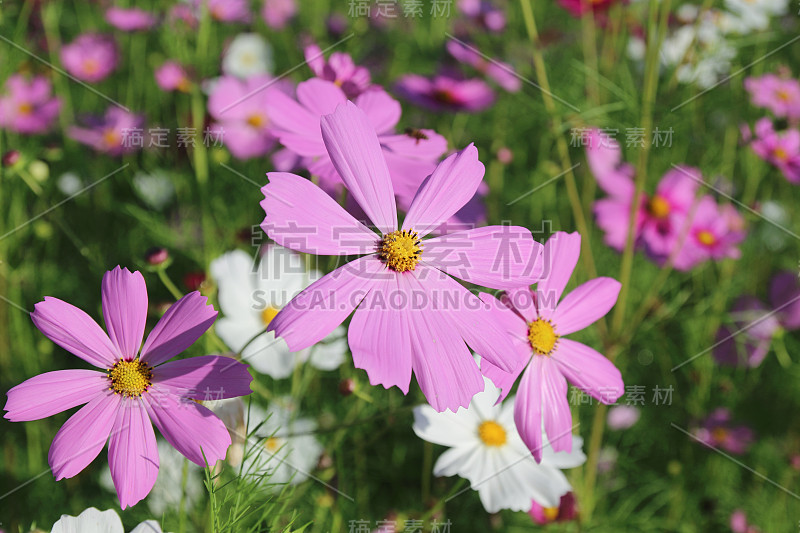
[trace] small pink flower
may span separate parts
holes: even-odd
[[[457,5],[462,14],[469,18],[477,27],[493,32],[501,32],[505,29],[506,23],[506,18],[504,12],[488,0],[459,0]]]
[[[41,75],[28,79],[19,74],[14,74],[7,79],[5,86],[6,94],[0,97],[0,127],[22,134],[34,134],[47,132],[51,128],[57,117],[60,110],[60,100],[52,95],[52,87],[50,81]]]
[[[455,111],[480,112],[491,106],[495,98],[494,92],[486,83],[478,79],[459,79],[446,74],[442,74],[429,78],[414,74],[406,74],[400,78],[395,87],[397,93],[404,98],[417,105],[436,111]]]
[[[62,47],[61,52],[61,61],[66,71],[80,80],[94,83],[102,81],[118,66],[119,56],[116,44],[112,37],[98,34],[82,34],[69,44]]]
[[[262,11],[262,16],[266,24],[273,29],[282,29],[295,17],[298,11],[298,6],[296,0],[264,0]]]
[[[732,366],[744,366],[753,368],[759,366],[769,351],[773,337],[780,328],[780,322],[771,309],[765,304],[753,296],[742,296],[737,299],[730,313],[733,322],[732,326],[723,326],[719,328],[712,354],[718,364]]]
[[[543,525],[554,522],[563,522],[575,520],[578,516],[576,500],[573,492],[568,492],[562,496],[558,507],[547,508],[543,507],[534,500],[533,500],[531,509],[529,513],[533,521],[540,525]]]
[[[280,311],[267,328],[286,341],[291,351],[299,351],[323,339],[355,310],[349,327],[348,340],[356,368],[365,369],[372,385],[395,386],[408,393],[412,371],[431,406],[439,412],[468,405],[472,397],[486,385],[467,345],[489,362],[506,371],[511,371],[512,340],[502,332],[486,305],[455,279],[500,289],[538,280],[541,248],[525,227],[490,226],[424,239],[473,197],[485,173],[473,144],[442,161],[419,189],[400,228],[392,182],[376,131],[367,114],[351,102],[344,102],[332,114],[322,117],[320,129],[329,157],[352,196],[379,233],[359,222],[310,180],[293,174],[270,172],[261,205],[266,215],[261,227],[273,241],[296,251],[318,255],[360,255],[312,284]]]
[[[609,409],[607,417],[607,422],[610,429],[615,430],[623,430],[632,427],[639,419],[641,415],[640,411],[636,406],[620,405]]]
[[[591,10],[595,12],[606,11],[618,0],[559,0],[559,4],[565,9],[569,11],[574,17],[580,17],[585,13]]]
[[[181,22],[190,28],[196,28],[199,22],[195,11],[191,5],[187,4],[175,4],[169,9],[168,16],[169,23],[173,23]]]
[[[543,254],[545,271],[535,290],[525,286],[507,291],[500,300],[487,293],[481,293],[480,298],[488,304],[514,346],[514,351],[509,355],[516,370],[512,372],[503,371],[486,360],[481,362],[481,372],[503,391],[501,399],[508,395],[515,381],[522,374],[515,404],[515,422],[522,438],[538,463],[542,456],[542,425],[554,451],[572,451],[572,417],[567,397],[567,380],[603,403],[612,404],[625,392],[620,372],[608,359],[590,347],[564,337],[587,327],[608,313],[615,303],[620,289],[620,283],[614,279],[602,277],[585,282],[559,301],[577,263],[580,252],[581,235],[556,232],[545,244]]]
[[[770,287],[770,303],[782,327],[787,330],[792,331],[800,329],[800,283],[796,272],[788,271],[783,271],[775,275],[772,280]]]
[[[331,82],[340,87],[349,100],[355,98],[370,87],[371,81],[370,73],[367,68],[355,65],[350,55],[340,52],[335,52],[331,54],[330,58],[326,61],[319,46],[313,44],[306,47],[304,51],[306,62],[317,77]]]
[[[71,126],[68,132],[69,137],[92,148],[96,151],[114,156],[134,152],[143,148],[134,141],[134,136],[143,134],[142,129],[144,122],[143,116],[130,113],[115,106],[110,106],[103,117],[89,117],[85,120],[87,127]]]
[[[777,132],[769,118],[763,118],[756,122],[754,130],[754,137],[751,142],[751,148],[759,157],[778,168],[791,183],[800,184],[800,131],[793,129]]]
[[[200,11],[205,5],[212,19],[222,22],[234,22],[249,23],[251,20],[251,14],[248,0],[191,0],[191,4],[195,9],[196,14],[199,15]]]
[[[118,7],[110,7],[106,12],[105,17],[107,22],[119,30],[129,32],[148,30],[155,26],[158,20],[154,14],[137,8],[126,9]]]
[[[731,533],[759,533],[762,531],[757,527],[748,523],[747,517],[744,511],[740,509],[736,509],[731,515],[730,522]]]
[[[675,268],[681,270],[688,270],[709,259],[718,260],[726,258],[739,258],[741,253],[737,246],[745,237],[744,220],[731,204],[719,207],[712,197],[706,196],[701,198],[696,208],[688,234],[681,249],[676,256],[674,264]]]
[[[167,61],[155,70],[155,74],[156,84],[164,91],[179,91],[187,93],[191,90],[191,82],[185,69],[178,62],[172,61]]]
[[[699,441],[711,447],[718,448],[733,454],[740,455],[745,453],[752,443],[754,439],[753,431],[749,427],[742,425],[732,425],[730,411],[724,408],[718,408],[705,419],[699,428],[692,431]]]
[[[227,428],[213,413],[195,401],[208,399],[208,391],[213,391],[214,399],[235,397],[250,394],[251,377],[245,365],[229,357],[208,355],[166,362],[190,347],[213,323],[217,314],[206,298],[195,292],[186,295],[168,309],[143,343],[149,299],[142,274],[118,267],[103,276],[102,291],[103,314],[108,334],[85,312],[56,298],[49,297],[37,304],[31,318],[37,328],[54,343],[101,370],[78,369],[53,371],[33,377],[8,391],[5,418],[13,422],[38,420],[84,404],[57,432],[47,457],[56,480],[74,477],[94,460],[108,441],[108,459],[112,477],[122,509],[137,503],[151,491],[158,473],[159,461],[153,422],[168,442],[190,460],[201,466],[212,465],[224,458],[231,441]]]
[[[458,61],[469,65],[493,80],[505,90],[511,92],[518,92],[521,88],[521,81],[512,67],[506,63],[486,58],[472,45],[468,46],[456,40],[449,40],[446,45],[449,53]]]
[[[778,118],[786,118],[791,121],[800,119],[800,80],[783,78],[774,74],[767,74],[757,78],[751,77],[744,80],[744,88],[750,93],[753,105],[768,109]]]

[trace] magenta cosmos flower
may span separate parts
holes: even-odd
[[[321,119],[321,133],[332,161],[348,190],[380,233],[359,222],[316,185],[302,177],[287,173],[268,173],[269,182],[263,189],[265,218],[261,226],[273,241],[299,252],[321,255],[362,255],[310,285],[279,312],[267,328],[286,341],[291,351],[299,351],[323,339],[355,310],[347,335],[355,366],[367,371],[371,385],[396,386],[407,394],[412,371],[431,406],[439,412],[468,405],[473,395],[484,389],[484,381],[467,345],[492,364],[511,372],[511,342],[495,322],[486,305],[452,277],[494,288],[507,288],[539,278],[541,248],[524,227],[489,226],[422,240],[470,200],[483,179],[484,169],[473,144],[444,160],[422,184],[400,228],[398,222],[392,182],[379,140],[369,117],[350,101]]]
[[[144,118],[140,115],[133,114],[115,106],[109,106],[103,117],[88,117],[85,121],[86,127],[71,126],[68,132],[69,137],[100,152],[115,156],[134,152],[142,148],[143,144],[135,140],[135,135],[143,135]]]
[[[251,14],[248,0],[191,0],[191,4],[195,9],[198,14],[205,4],[211,17],[215,20],[222,22],[234,22],[249,23],[251,19]]]
[[[33,77],[29,80],[17,73],[8,78],[5,85],[6,94],[0,97],[0,127],[19,133],[26,134],[44,133],[51,128],[58,115],[60,108],[60,100],[52,95],[52,86],[47,78],[40,76]]]
[[[591,10],[595,13],[608,10],[617,0],[559,0],[559,4],[565,9],[569,11],[574,17],[580,17]]]
[[[511,92],[518,92],[521,88],[521,82],[519,78],[512,67],[506,63],[491,59],[487,59],[472,45],[467,45],[455,40],[449,40],[446,46],[449,53],[457,60],[462,63],[470,65],[481,73],[490,78],[505,90]]]
[[[313,174],[319,176],[322,188],[332,194],[337,194],[341,187],[342,180],[333,163],[322,137],[320,126],[321,117],[334,112],[338,106],[347,101],[347,97],[341,88],[334,83],[320,79],[311,79],[297,85],[296,100],[284,94],[275,94],[264,103],[275,128],[274,133],[283,145],[298,155],[308,159],[307,168]],[[361,94],[353,101],[365,114],[379,137],[380,144],[392,181],[392,189],[397,196],[402,209],[407,209],[422,181],[435,169],[437,159],[447,150],[447,140],[429,129],[413,130],[403,134],[396,134],[395,128],[400,119],[402,111],[400,104],[380,88],[376,87]]]
[[[725,408],[718,408],[711,413],[693,433],[701,443],[714,448],[720,448],[732,454],[740,455],[746,452],[754,440],[754,433],[747,425],[733,425],[730,411]]]
[[[156,69],[154,74],[157,85],[164,91],[178,91],[186,93],[190,91],[192,83],[185,69],[180,63],[173,61],[167,61]]]
[[[61,61],[66,71],[80,80],[90,82],[99,82],[103,80],[117,67],[119,60],[118,50],[114,39],[108,35],[90,34],[83,34],[61,49]]]
[[[141,274],[118,267],[104,275],[102,286],[103,315],[108,334],[85,312],[56,298],[48,297],[36,305],[31,317],[36,327],[46,336],[61,347],[101,370],[78,369],[53,371],[29,379],[8,392],[5,418],[13,422],[38,420],[84,404],[61,428],[54,439],[47,459],[57,480],[74,477],[94,460],[108,441],[109,466],[122,509],[134,505],[149,493],[157,477],[159,461],[153,422],[168,442],[190,460],[201,466],[212,465],[224,458],[231,441],[227,428],[211,411],[193,400],[205,400],[211,390],[215,399],[248,395],[252,378],[244,364],[223,356],[203,356],[166,362],[188,348],[214,323],[217,313],[198,292],[190,293],[171,306],[150,333],[142,346],[148,303],[145,281]]]
[[[148,30],[155,26],[158,20],[155,15],[147,11],[136,8],[131,8],[127,9],[118,7],[110,7],[106,12],[105,17],[106,21],[117,29],[127,32],[143,31]]]
[[[417,105],[435,111],[454,111],[477,112],[487,109],[494,101],[495,95],[491,88],[484,82],[478,79],[461,79],[445,74],[441,74],[428,78],[415,74],[406,74],[396,83],[395,90],[399,95]]]
[[[319,46],[313,44],[305,47],[304,54],[307,63],[316,77],[331,82],[340,87],[348,99],[354,99],[370,87],[371,77],[369,70],[365,67],[356,65],[350,55],[342,52],[333,52],[329,59],[325,59]]]
[[[578,233],[557,232],[544,245],[545,272],[535,291],[526,286],[507,291],[500,300],[487,293],[481,293],[480,298],[489,305],[515,348],[510,355],[516,370],[510,373],[498,368],[489,360],[481,360],[481,371],[503,390],[502,399],[507,395],[519,375],[523,374],[519,385],[515,407],[515,421],[520,434],[538,463],[542,455],[542,424],[554,451],[572,451],[572,417],[567,397],[567,380],[603,403],[612,404],[625,392],[620,372],[608,359],[590,347],[563,337],[588,326],[605,315],[615,305],[621,284],[614,279],[602,277],[584,283],[558,302],[578,261],[581,239]]]
[[[744,80],[744,88],[750,93],[753,105],[768,109],[778,118],[786,118],[790,120],[800,120],[800,81],[793,79],[780,77],[774,74],[767,74],[760,77],[751,77]]]
[[[298,5],[296,0],[264,0],[261,14],[263,19],[268,26],[273,29],[282,29],[294,18],[298,10]]]
[[[570,491],[563,495],[560,500],[558,507],[553,507],[547,508],[540,505],[534,500],[529,514],[534,522],[540,525],[545,525],[549,523],[571,521],[576,519],[578,515],[577,509],[577,505],[574,493]]]
[[[487,0],[459,0],[457,5],[462,14],[469,18],[474,24],[483,29],[493,32],[502,32],[506,25],[506,17],[502,10],[497,7],[491,2]]]
[[[793,129],[777,132],[769,118],[763,118],[756,122],[754,129],[754,136],[751,142],[751,148],[760,158],[775,166],[792,184],[800,184],[800,131]]]
[[[744,220],[731,204],[718,206],[712,197],[706,195],[700,199],[696,209],[682,247],[675,257],[674,265],[676,269],[686,271],[709,259],[720,260],[727,258],[739,259],[741,253],[737,246],[746,236]]]
[[[759,300],[752,296],[741,296],[735,303],[730,313],[733,322],[731,326],[723,326],[719,328],[712,354],[718,364],[730,366],[744,366],[753,368],[760,365],[769,351],[773,338],[781,326],[776,314]]]

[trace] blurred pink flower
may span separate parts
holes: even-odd
[[[179,4],[181,3],[173,5],[169,10],[168,15],[168,20],[172,23],[181,22],[185,24],[190,28],[195,28],[198,24],[198,19],[192,6],[188,4]]]
[[[208,106],[209,113],[215,122],[215,127],[223,132],[224,144],[234,156],[240,159],[248,159],[265,155],[276,145],[276,138],[273,133],[273,125],[268,107],[270,101],[290,90],[288,82],[276,82],[267,75],[256,75],[244,80],[231,76],[224,76],[217,81],[209,97]]]
[[[505,165],[510,164],[513,160],[513,152],[507,147],[500,147],[497,152],[497,158],[499,162]]]
[[[369,88],[371,83],[370,71],[364,67],[355,65],[350,55],[342,52],[335,52],[331,54],[329,60],[325,59],[319,46],[312,44],[305,48],[304,53],[306,61],[316,77],[332,82],[341,88],[348,99],[353,99]]]
[[[759,366],[769,351],[772,339],[781,326],[777,317],[764,303],[752,296],[742,296],[737,299],[730,313],[733,325],[720,327],[716,336],[716,340],[712,353],[718,364],[732,366],[745,366],[753,368]]]
[[[195,15],[198,19],[204,4],[207,9],[212,19],[222,22],[234,22],[249,23],[251,20],[251,14],[248,0],[191,0],[191,4],[195,10]]]
[[[623,430],[632,427],[639,419],[641,414],[639,409],[635,406],[619,405],[609,409],[607,416],[607,422],[610,429],[615,430]]]
[[[156,69],[155,74],[156,83],[163,91],[179,91],[188,93],[191,88],[191,82],[185,69],[178,62],[169,60]]]
[[[135,134],[141,135],[144,122],[144,116],[133,114],[115,106],[109,106],[103,117],[88,117],[85,121],[86,127],[73,126],[69,128],[68,136],[73,139],[94,149],[99,152],[115,156],[134,152],[142,148],[133,141]]]
[[[266,24],[273,29],[282,29],[294,18],[298,10],[297,0],[264,0],[262,11],[262,16]]]
[[[589,346],[564,337],[587,327],[606,315],[615,304],[621,285],[617,280],[605,277],[595,278],[579,286],[562,299],[562,294],[577,264],[581,246],[581,236],[577,233],[556,232],[545,244],[542,256],[544,270],[535,290],[527,286],[507,290],[500,300],[487,293],[480,293],[481,299],[490,306],[495,317],[515,347],[509,357],[515,370],[510,372],[497,368],[489,361],[481,360],[481,372],[502,390],[501,400],[507,396],[518,377],[522,374],[517,393],[514,414],[517,429],[537,462],[541,462],[543,450],[542,427],[554,451],[572,451],[572,416],[567,396],[567,381],[605,404],[613,404],[625,391],[621,374],[611,361]]]
[[[548,508],[543,507],[534,500],[533,500],[531,509],[529,513],[533,521],[540,525],[543,525],[554,522],[563,522],[575,520],[578,516],[576,500],[573,492],[570,491],[562,496],[558,507]]]
[[[107,22],[119,30],[129,32],[147,30],[155,26],[158,20],[154,14],[137,8],[133,8],[127,9],[114,6],[107,9],[105,16]]]
[[[700,200],[696,208],[689,232],[684,241],[683,246],[676,256],[674,264],[676,269],[686,271],[709,259],[718,260],[726,258],[738,259],[741,253],[737,245],[743,241],[746,235],[744,220],[732,205],[728,204],[719,207],[712,197],[704,196]]]
[[[266,102],[266,108],[275,125],[275,134],[283,145],[307,160],[309,172],[320,177],[320,186],[330,194],[335,194],[340,190],[342,182],[327,152],[319,126],[321,117],[331,113],[348,99],[342,89],[332,82],[314,78],[301,83],[297,87],[297,101],[286,95],[277,94]],[[377,132],[382,150],[392,179],[393,189],[402,208],[407,210],[421,182],[436,168],[436,161],[447,149],[447,140],[430,129],[414,130],[401,134],[395,133],[395,128],[400,119],[402,111],[399,103],[381,89],[376,87],[363,93],[353,101],[364,112]]]
[[[116,44],[111,36],[97,34],[82,34],[70,43],[62,47],[60,57],[66,71],[80,80],[95,83],[103,80],[118,66],[119,56]]]
[[[755,526],[748,523],[747,517],[744,511],[740,509],[736,509],[731,515],[730,520],[730,526],[732,533],[760,533],[761,530]]]
[[[473,45],[466,45],[458,41],[452,39],[448,41],[446,46],[449,53],[458,61],[469,65],[494,81],[505,90],[511,92],[518,92],[521,88],[521,81],[512,67],[506,63],[484,57]]]
[[[694,435],[700,442],[712,447],[721,449],[733,454],[740,455],[745,453],[754,440],[754,433],[748,426],[742,425],[734,426],[731,422],[731,415],[729,410],[725,408],[719,408],[714,411],[702,422],[701,426],[693,430]]]
[[[0,97],[0,128],[4,128],[17,133],[26,134],[44,133],[50,129],[57,117],[60,110],[60,100],[52,95],[52,87],[50,81],[41,75],[28,79],[18,73],[9,77],[5,84],[5,94]]]
[[[31,318],[35,326],[52,342],[101,370],[76,369],[52,371],[31,378],[8,391],[4,417],[13,422],[39,420],[78,406],[85,405],[68,419],[53,439],[48,460],[56,480],[74,477],[88,466],[108,443],[108,463],[122,509],[134,505],[149,494],[158,476],[159,458],[153,424],[170,444],[195,464],[212,466],[225,457],[232,440],[223,422],[195,400],[207,400],[208,391],[213,389],[216,400],[250,394],[251,377],[245,365],[229,357],[214,355],[201,356],[167,362],[191,346],[215,321],[217,312],[198,291],[189,293],[171,306],[150,333],[142,345],[148,308],[148,295],[143,275],[118,267],[104,275],[102,285],[102,307],[107,334],[86,312],[56,298],[48,297],[36,304]]]
[[[476,25],[481,28],[493,32],[500,32],[504,30],[506,25],[506,18],[504,12],[495,6],[492,2],[485,0],[459,0],[457,5],[459,10]]]
[[[580,17],[585,13],[591,10],[595,12],[604,11],[609,9],[611,5],[619,0],[558,0],[559,4],[565,9],[569,11],[574,17]]]
[[[798,281],[798,273],[789,271],[783,271],[775,275],[771,281],[770,290],[770,302],[782,327],[787,330],[791,331],[800,329],[800,284]]]
[[[783,78],[775,74],[767,74],[760,77],[751,77],[744,80],[744,88],[750,93],[753,105],[770,110],[776,117],[794,120],[800,119],[800,80]]]
[[[446,74],[440,74],[430,78],[414,74],[406,74],[400,78],[395,87],[396,92],[402,97],[417,105],[436,111],[455,111],[480,112],[491,106],[494,101],[495,95],[491,88],[484,82],[478,79],[459,79]]]
[[[800,131],[793,129],[777,132],[769,118],[762,118],[756,122],[754,129],[754,135],[750,143],[752,149],[759,157],[778,168],[790,183],[800,184]]]

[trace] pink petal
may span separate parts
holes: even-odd
[[[485,360],[480,361],[481,373],[492,381],[492,383],[502,391],[498,399],[498,403],[507,397],[518,377],[526,367],[532,356],[532,351],[527,339],[527,324],[522,318],[493,296],[487,293],[480,293],[480,299],[490,307],[490,311],[500,326],[510,337],[515,350],[507,356],[512,359],[515,370],[511,372],[504,371]]]
[[[363,93],[356,98],[355,102],[358,107],[363,110],[378,135],[392,131],[400,119],[402,110],[399,102],[394,99],[385,91],[381,89],[372,89]]]
[[[103,394],[98,395],[68,419],[56,434],[49,451],[48,460],[56,480],[73,477],[83,470],[101,451],[109,437],[122,397],[107,389]]]
[[[4,417],[12,422],[29,421],[44,418],[88,402],[108,389],[110,383],[106,375],[101,372],[90,370],[75,369],[47,372],[29,379],[9,390],[7,394],[8,400],[4,408],[7,412]]]
[[[103,368],[111,368],[121,357],[109,338],[96,322],[83,311],[72,305],[53,297],[45,297],[44,301],[36,304],[31,318],[36,327],[46,336],[61,347],[95,366]]]
[[[119,354],[126,360],[133,360],[137,355],[142,343],[147,315],[148,299],[146,285],[142,274],[137,271],[131,272],[126,268],[122,269],[118,266],[104,275],[102,283],[102,300],[103,314],[109,337],[116,347]]]
[[[206,297],[201,295],[197,290],[186,295],[173,304],[169,308],[149,334],[142,350],[141,360],[153,366],[157,365],[179,354],[188,348],[208,330],[216,319],[217,313]]]
[[[210,466],[225,458],[231,439],[230,434],[224,423],[210,410],[192,400],[180,398],[161,389],[154,385],[143,397],[146,410],[153,422],[167,441],[188,459],[202,467],[206,465],[203,455]]]
[[[118,410],[114,427],[109,440],[108,459],[112,478],[122,509],[134,505],[147,496],[155,483],[159,467],[159,459],[154,430],[141,399],[128,398],[124,400]]]
[[[310,157],[321,156],[327,158],[327,153],[321,135],[317,137],[309,137],[305,135],[292,132],[276,131],[274,133],[281,143],[287,148],[299,156]]]
[[[523,441],[531,452],[537,463],[541,462],[542,458],[543,439],[542,422],[542,402],[541,391],[542,385],[541,362],[539,357],[534,357],[521,378],[514,404],[514,418],[516,427]]]
[[[313,113],[289,96],[280,91],[274,91],[266,101],[265,109],[272,125],[281,130],[293,132],[312,139],[321,139],[321,133],[319,127],[320,116]]]
[[[533,291],[528,286],[524,286],[513,289],[506,290],[502,298],[505,303],[510,306],[528,323],[535,321],[538,317],[538,312],[536,307],[536,303]],[[544,261],[540,261],[542,264]]]
[[[543,267],[542,280],[537,284],[536,297],[537,308],[540,316],[548,320],[556,307],[577,263],[580,254],[581,236],[577,232],[569,234],[562,232],[557,232],[545,243],[542,258]]]
[[[454,412],[460,407],[467,407],[473,396],[484,389],[484,381],[470,351],[457,332],[448,316],[435,308],[433,301],[432,287],[412,274],[399,276],[400,284],[399,290],[407,295],[410,302],[414,301],[416,295],[428,294],[427,305],[407,305],[406,312],[410,327],[410,346],[413,370],[419,385],[430,405],[439,412],[449,409]]]
[[[261,226],[271,239],[279,244],[297,251],[319,255],[348,255],[369,253],[374,252],[379,238],[375,233],[359,222],[326,193],[307,179],[293,174],[273,172],[267,174],[270,182],[261,189],[265,197],[260,203],[266,214]]]
[[[455,232],[424,241],[422,257],[423,261],[436,267],[455,277],[475,284],[497,289],[513,288],[534,283],[539,279],[541,272],[540,258],[542,246],[534,241],[530,231],[518,226],[490,226],[464,231]]]
[[[563,374],[574,385],[606,404],[612,404],[620,398],[625,390],[620,371],[605,357],[595,350],[581,343],[567,339],[561,338],[556,351],[551,356]]]
[[[378,229],[384,234],[397,230],[397,214],[392,183],[375,130],[364,112],[350,102],[337,108],[335,113],[323,117],[321,122],[322,136],[332,161],[347,189]]]
[[[304,290],[285,306],[269,324],[268,331],[275,331],[276,336],[283,338],[293,352],[306,348],[322,340],[344,321],[371,289],[375,287],[381,275],[386,275],[386,268],[382,262],[374,256],[366,256],[348,263],[318,280]]]
[[[422,236],[429,233],[445,222],[465,205],[474,195],[484,176],[485,168],[478,158],[478,150],[471,144],[465,148],[442,161],[420,187],[403,223],[403,229],[414,229]]]
[[[153,383],[158,384],[160,389],[167,389],[180,396],[199,400],[222,399],[248,395],[251,393],[250,384],[253,380],[246,365],[230,357],[215,355],[207,355],[173,361],[163,364],[153,371]]]
[[[542,410],[544,418],[545,432],[553,450],[572,452],[572,418],[567,397],[568,388],[566,379],[559,370],[559,366],[546,356],[535,356],[534,359],[541,359],[542,389]]]
[[[585,328],[607,314],[616,302],[621,286],[619,282],[611,278],[601,277],[591,280],[581,285],[567,295],[556,308],[551,318],[559,335],[566,335]]]
[[[297,85],[297,97],[299,102],[318,117],[333,113],[339,105],[347,101],[347,98],[341,88],[332,82],[317,78],[312,78]]]
[[[359,305],[351,321],[348,332],[348,341],[353,356],[354,366],[366,370],[372,386],[381,384],[386,388],[397,386],[406,395],[409,387],[412,369],[412,356],[409,348],[410,328],[408,314],[391,303],[400,292],[398,275],[391,275],[377,281],[374,287]]]

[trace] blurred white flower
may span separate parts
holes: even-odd
[[[79,192],[84,186],[80,177],[75,172],[66,172],[59,177],[56,183],[59,190],[66,196],[71,196]]]
[[[246,78],[259,74],[271,74],[273,67],[273,54],[271,46],[260,35],[253,33],[243,33],[236,36],[231,42],[226,51],[222,61],[222,70],[226,74],[242,78]]]
[[[475,395],[467,409],[459,408],[457,412],[437,412],[427,404],[415,407],[413,430],[421,438],[430,442],[450,447],[435,463],[433,473],[437,476],[458,475],[470,481],[472,489],[478,491],[483,506],[490,514],[507,508],[516,511],[529,511],[534,500],[544,507],[558,507],[561,497],[572,489],[561,469],[577,467],[585,462],[586,458],[581,449],[582,438],[574,435],[572,452],[554,452],[545,436],[542,462],[538,465],[516,430],[514,419],[514,397],[506,399],[501,405],[495,405],[501,391],[485,378],[485,390]]]
[[[623,430],[631,427],[640,419],[640,412],[638,408],[634,406],[620,405],[610,408],[607,415],[607,422],[610,429],[615,430]]]
[[[767,29],[769,25],[771,17],[782,16],[787,13],[789,4],[788,0],[725,0],[725,7],[736,16],[738,23],[738,31],[741,33],[748,33],[751,31],[761,31]]]
[[[174,186],[167,173],[161,170],[156,170],[149,174],[142,172],[138,172],[133,179],[133,186],[134,190],[140,199],[151,208],[159,211],[164,209],[173,199],[175,192]]]
[[[290,398],[280,398],[272,401],[267,411],[254,404],[250,406],[248,433],[256,428],[254,435],[256,439],[250,439],[244,460],[243,470],[247,476],[269,475],[269,483],[274,491],[279,491],[286,483],[294,485],[305,481],[316,466],[323,451],[323,447],[311,433],[316,430],[317,424],[312,419],[298,417]]]
[[[307,361],[320,370],[334,370],[343,362],[347,346],[344,327],[340,326],[318,344],[298,352],[291,352],[283,339],[275,337],[274,332],[262,333],[282,307],[320,276],[318,271],[307,271],[303,257],[276,244],[266,248],[257,268],[254,268],[254,261],[246,252],[239,250],[229,252],[211,262],[210,271],[218,286],[218,302],[224,316],[216,321],[215,328],[221,339],[235,352],[241,352],[242,360],[258,371],[277,379],[289,377],[296,366]]]
[[[791,220],[784,206],[777,202],[769,200],[762,203],[760,211],[764,218],[773,223],[771,224],[763,224],[761,230],[762,241],[769,250],[778,251],[785,247],[788,241],[788,237],[786,233],[783,229],[791,224]]]
[[[51,533],[124,533],[123,525],[117,513],[112,510],[100,511],[93,507],[89,507],[76,517],[64,515],[53,525]],[[163,533],[159,525],[155,520],[148,520],[139,524],[131,533]]]

